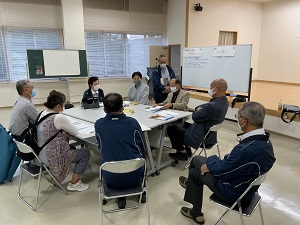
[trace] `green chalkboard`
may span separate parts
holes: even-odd
[[[33,50],[29,50],[28,48],[27,53],[28,70],[29,78],[32,79],[39,79],[60,78],[77,77],[75,78],[82,77],[87,77],[88,75],[86,52],[85,50]],[[51,51],[51,55],[55,57],[56,52],[59,58],[60,57],[65,53],[70,53],[71,51],[74,53],[78,52],[79,62],[78,61],[74,64],[78,64],[79,69],[77,73],[67,73],[68,69],[67,67],[62,68],[58,65],[55,69],[56,70],[56,74],[54,75],[47,73],[47,65],[45,70],[45,68],[44,51]],[[69,63],[70,69],[72,71],[74,71],[74,69],[70,67],[72,66],[72,62]],[[69,59],[65,58],[64,57],[63,61],[67,61]],[[60,68],[62,72],[60,75]],[[55,67],[55,61],[54,63],[53,67],[54,65]],[[49,64],[49,59],[48,62]],[[50,71],[49,67],[48,68]]]

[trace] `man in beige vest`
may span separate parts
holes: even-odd
[[[189,93],[181,89],[181,81],[178,79],[171,79],[170,83],[170,87],[171,91],[168,95],[165,101],[162,102],[154,106],[160,105],[158,106],[163,106],[163,109],[172,109],[176,110],[187,111],[188,107],[189,97]]]

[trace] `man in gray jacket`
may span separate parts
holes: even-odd
[[[11,117],[10,119],[9,130],[14,137],[14,138],[18,140],[18,138],[28,126],[29,122],[34,123],[38,115],[38,112],[33,104],[31,99],[36,96],[36,92],[32,83],[28,80],[21,80],[16,83],[16,88],[19,95],[20,95],[18,99],[14,105],[12,109]]]
[[[185,127],[170,126],[167,130],[170,141],[171,139],[172,148],[178,151],[175,153],[170,153],[169,156],[174,159],[181,160],[187,160],[191,153],[190,147],[197,149],[199,146],[205,135],[210,128],[212,126],[223,122],[228,109],[228,101],[225,95],[227,88],[227,82],[223,79],[215,79],[210,85],[210,89],[207,91],[212,98],[210,102],[197,106],[192,116],[194,123],[190,125],[186,125]],[[205,145],[208,146],[215,144],[216,140],[216,133],[213,132],[206,138]]]

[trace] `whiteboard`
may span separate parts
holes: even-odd
[[[183,86],[191,86],[201,88],[209,88],[211,83],[214,79],[221,78],[225,79],[228,84],[228,90],[236,92],[244,92],[249,93],[250,71],[251,65],[252,45],[233,45],[229,46],[217,46],[207,47],[185,48],[183,50],[182,82]]]
[[[44,65],[45,71],[45,76],[53,76],[72,75],[80,75],[80,67],[79,54],[78,50],[43,50]]]

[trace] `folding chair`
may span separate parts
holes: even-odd
[[[103,213],[110,213],[120,211],[128,210],[138,208],[141,203],[142,195],[144,191],[146,194],[146,200],[148,215],[148,225],[150,225],[150,215],[149,208],[148,191],[147,187],[146,166],[146,160],[141,158],[136,159],[128,160],[121,161],[107,162],[101,165],[99,169],[99,178],[100,176],[99,185],[99,198],[100,204],[101,224],[103,224]],[[122,189],[112,188],[108,186],[103,178],[102,173],[104,171],[121,174],[132,172],[142,167],[144,167],[144,172],[143,179],[140,185],[132,188],[126,188]],[[103,210],[103,202],[109,199],[113,199],[121,197],[133,196],[135,195],[140,195],[138,204],[133,206],[122,209],[118,209],[118,208],[110,210]]]
[[[67,190],[62,187],[61,185],[51,173],[47,167],[46,167],[38,156],[33,150],[31,147],[21,142],[14,140],[20,152],[25,153],[33,153],[36,158],[36,163],[32,163],[30,162],[24,163],[24,160],[21,160],[20,169],[20,176],[18,192],[18,198],[26,205],[32,210],[34,211],[37,209],[39,192],[40,190],[40,186],[41,176],[45,177],[50,184],[57,187],[61,191],[65,194],[68,195],[68,194]],[[24,170],[34,178],[38,178],[37,185],[36,193],[35,202],[34,206],[30,205],[21,195],[22,178]]]
[[[265,173],[256,178],[248,187],[242,194],[232,205],[225,202],[219,198],[214,194],[213,193],[210,197],[210,201],[214,203],[227,209],[225,212],[219,219],[215,224],[216,225],[220,224],[229,213],[229,212],[233,211],[240,214],[240,220],[242,225],[244,225],[244,223],[243,216],[247,216],[250,217],[259,205],[259,209],[261,221],[262,225],[264,225],[264,223],[262,211],[260,201],[261,203],[261,196],[256,192],[250,201],[242,204],[241,201],[243,197],[247,194],[250,189],[254,186],[260,185],[265,181],[267,173]]]
[[[209,150],[215,147],[217,147],[219,157],[221,158],[219,147],[219,144],[217,140],[216,143],[210,146],[205,146],[205,141],[208,136],[210,133],[211,132],[217,132],[221,127],[222,123],[219,124],[215,125],[214,125],[211,127],[205,135],[198,149],[196,149],[188,161],[185,166],[185,169],[187,169],[190,165],[192,159],[195,155],[199,148],[202,148],[199,154],[197,155],[200,155],[204,150],[205,157],[207,157],[207,153],[206,150]]]

